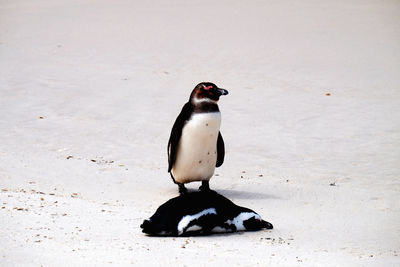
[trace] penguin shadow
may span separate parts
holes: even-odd
[[[238,199],[281,199],[281,197],[275,195],[269,194],[252,192],[239,190],[223,189],[219,190],[216,191],[221,194],[227,196],[231,198]]]
[[[150,218],[143,221],[141,225],[142,232],[150,236],[201,236],[219,233],[231,233],[239,231],[256,231],[264,229],[272,229],[274,225],[262,219],[260,215],[248,208],[239,206],[235,204],[230,200],[222,195],[212,190],[205,191],[190,191],[173,198],[162,204]]]

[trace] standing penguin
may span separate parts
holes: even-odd
[[[180,194],[187,192],[184,184],[194,181],[202,181],[202,185],[199,190],[209,190],[209,181],[214,173],[215,167],[219,167],[223,164],[225,152],[223,138],[219,131],[221,122],[221,115],[217,103],[221,95],[227,95],[229,91],[219,88],[214,84],[209,82],[201,82],[193,90],[188,101],[183,107],[172,128],[168,144],[168,159],[169,165],[168,169],[174,182],[178,185]]]

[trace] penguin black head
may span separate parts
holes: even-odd
[[[218,88],[215,84],[208,82],[203,82],[196,85],[196,86],[193,90],[190,97],[190,101],[193,103],[212,100],[210,101],[216,102],[218,101],[220,96],[223,95],[227,95],[228,91],[224,89],[220,88]]]

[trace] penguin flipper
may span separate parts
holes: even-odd
[[[168,143],[168,161],[169,165],[168,168],[168,172],[172,172],[171,171],[176,159],[177,149],[182,133],[182,129],[186,121],[189,120],[191,114],[193,109],[189,101],[183,107],[174,124],[171,131],[170,137]]]
[[[224,142],[221,134],[219,131],[217,142],[217,158],[216,167],[220,167],[223,163],[224,161],[225,151]]]

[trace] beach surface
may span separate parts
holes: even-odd
[[[396,1],[209,1],[47,0],[1,0],[0,8],[0,266],[211,266],[400,266],[400,3]],[[154,213],[157,207],[179,193],[167,172],[167,143],[172,125],[195,85],[203,81],[210,81],[229,91],[229,95],[221,98],[219,105],[222,115],[221,132],[225,141],[226,153],[224,165],[217,169],[210,183],[210,187],[239,205],[253,209],[274,226],[273,230],[195,237],[169,238],[148,237],[141,232],[140,223]],[[196,191],[200,183],[190,183],[187,187]]]

